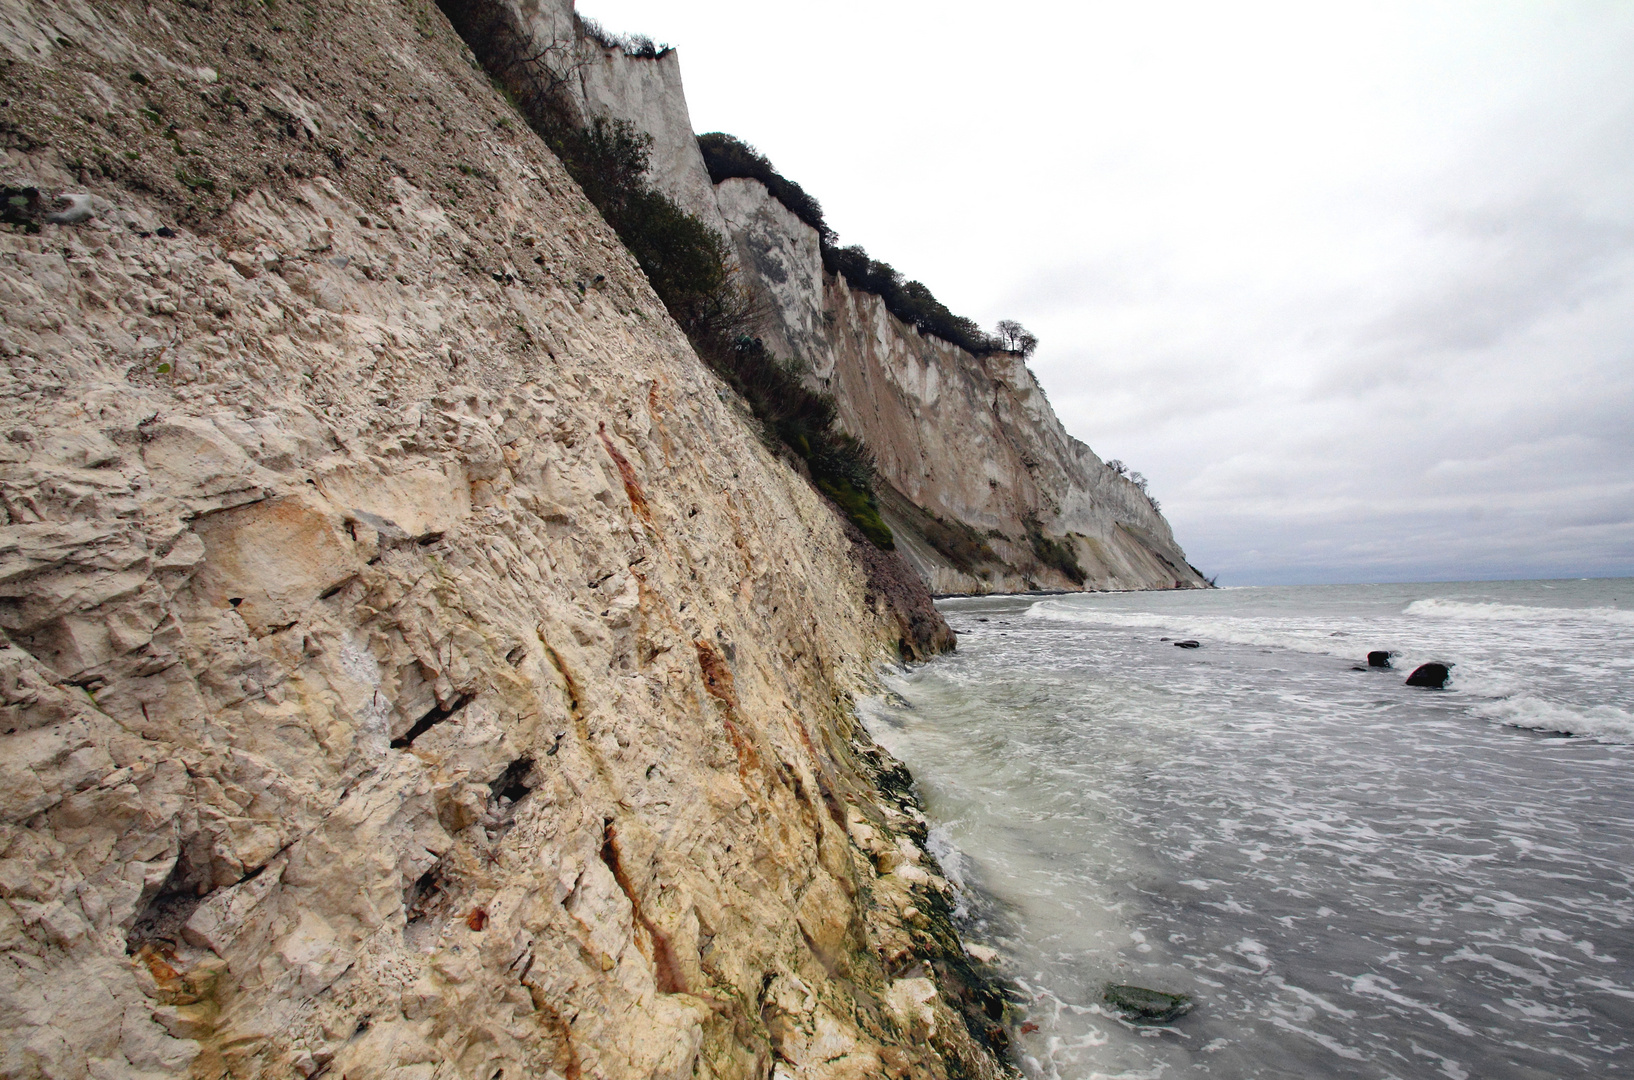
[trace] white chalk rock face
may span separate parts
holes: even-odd
[[[887,311],[879,296],[851,288],[843,278],[824,274],[817,234],[752,179],[729,179],[716,187],[716,197],[738,253],[742,273],[763,307],[762,336],[777,353],[803,364],[814,384],[834,395],[844,427],[870,446],[886,483],[882,511],[904,556],[935,593],[1018,591],[1044,587],[1120,589],[1196,587],[1204,584],[1175,541],[1168,524],[1136,485],[1107,468],[1087,446],[1067,434],[1023,358],[1001,352],[978,357],[905,324]],[[1070,551],[1084,577],[1076,582],[1039,552],[1053,542]],[[961,564],[947,550],[970,552],[978,553]]]
[[[1168,524],[1136,486],[1105,467],[1089,448],[1066,433],[1022,357],[1001,352],[979,357],[909,326],[889,313],[880,297],[854,289],[841,277],[828,275],[824,284],[824,328],[833,366],[821,385],[835,396],[843,423],[875,451],[881,474],[896,491],[886,493],[884,513],[910,562],[936,593],[1019,591],[1041,587],[1120,589],[1195,587],[1204,584],[1175,542]],[[1076,582],[1040,553],[1052,542],[1069,549],[1085,576]],[[984,544],[987,550],[960,566],[947,552]],[[949,523],[960,533],[948,543]]]
[[[717,208],[713,189],[695,138],[683,87],[678,50],[670,49],[659,56],[635,56],[582,35],[575,20],[573,0],[496,0],[495,6],[507,9],[527,36],[526,54],[539,56],[563,78],[559,88],[586,122],[598,117],[624,120],[652,138],[648,177],[658,190],[725,236],[726,230]]]
[[[741,271],[763,301],[767,314],[760,329],[763,338],[776,355],[802,364],[814,377],[825,380],[831,377],[834,357],[825,333],[823,299],[823,270],[818,235],[770,194],[764,185],[756,180],[736,178],[725,180],[713,189],[721,217],[735,248]]]
[[[108,49],[25,50],[8,70],[8,96],[34,124],[3,158],[8,184],[66,191],[105,132],[50,103],[130,117],[152,100],[176,125],[127,163],[130,184],[96,173],[94,218],[0,237],[0,954],[0,1077],[69,1080],[175,1077],[546,1078],[752,1077],[781,1067],[803,1077],[1000,1075],[942,993],[913,997],[912,1022],[938,1036],[923,1046],[888,1019],[901,973],[934,957],[901,912],[932,910],[931,883],[891,883],[847,829],[853,819],[881,838],[918,834],[915,818],[869,779],[890,766],[850,709],[897,647],[898,628],[870,591],[839,519],[803,478],[769,453],[731,393],[701,365],[627,254],[536,136],[519,125],[434,7],[383,2],[307,8],[297,36],[283,7],[169,6],[151,19],[108,19]],[[63,16],[48,4],[6,4],[6,42],[56,41]],[[213,98],[182,78],[229,20],[233,37]],[[312,97],[313,135],[284,101],[298,84]],[[175,178],[211,168],[213,189]]]
[[[628,56],[621,49],[596,47],[592,51],[592,58],[581,74],[582,98],[588,115],[627,118],[640,130],[651,134],[649,175],[658,189],[679,205],[721,232],[725,231],[692,126],[682,83],[679,52],[673,49],[657,57]]]

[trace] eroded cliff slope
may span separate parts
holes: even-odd
[[[676,51],[636,56],[575,33],[572,0],[491,0],[510,13],[520,33],[516,50],[545,58],[532,69],[544,79],[552,71],[581,115],[624,119],[653,138],[651,180],[685,208],[724,233],[761,314],[756,328],[773,352],[802,366],[813,384],[833,394],[844,426],[873,449],[882,479],[883,512],[904,555],[935,593],[961,593],[1063,588],[1114,589],[1203,587],[1206,581],[1187,561],[1168,524],[1140,487],[1104,464],[1085,444],[1067,434],[1023,358],[1002,351],[978,355],[912,327],[889,312],[880,297],[825,269],[818,231],[778,201],[758,179],[733,176],[713,185],[713,200],[703,196],[710,179],[694,145]]]
[[[431,2],[68,4],[2,0],[0,22],[8,222],[0,231],[0,895],[0,1076],[109,1079],[139,1077],[830,1077],[992,1075],[1000,1068],[971,1033],[1002,1041],[1002,1003],[984,990],[947,929],[948,902],[899,771],[856,724],[849,705],[902,630],[853,557],[859,539],[747,423],[741,404],[700,364],[614,236],[487,79]],[[58,225],[43,217],[61,193],[84,193],[95,216]]]
[[[1105,465],[1085,444],[1067,434],[1021,355],[999,351],[979,356],[901,321],[876,294],[852,286],[843,275],[825,271],[818,232],[777,201],[759,179],[730,177],[715,185],[718,205],[735,246],[744,277],[761,301],[761,332],[774,348],[803,366],[814,383],[833,394],[845,426],[872,448],[886,484],[884,513],[901,549],[935,593],[977,593],[1055,588],[1123,589],[1199,587],[1206,584],[1178,546],[1168,524],[1139,487]]]

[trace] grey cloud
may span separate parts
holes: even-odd
[[[1404,301],[1357,336],[1359,345],[1384,345],[1397,350],[1468,351],[1490,347],[1536,323],[1541,317],[1615,289],[1626,280],[1627,264],[1634,259],[1634,225],[1595,218],[1562,198],[1541,197],[1497,211],[1449,211],[1424,231],[1428,246],[1462,249],[1458,267]]]

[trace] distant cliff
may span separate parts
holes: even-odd
[[[754,179],[733,176],[713,186],[693,140],[676,52],[644,57],[591,40],[571,86],[583,115],[624,118],[653,137],[652,181],[681,205],[724,232],[733,247],[743,279],[758,299],[761,315],[756,330],[774,352],[804,366],[812,383],[833,394],[845,428],[863,439],[879,461],[882,513],[905,557],[935,593],[976,593],[1054,588],[1119,589],[1204,587],[1204,577],[1188,563],[1168,524],[1139,487],[1104,464],[1087,445],[1067,434],[1022,357],[998,351],[979,356],[908,325],[887,310],[879,297],[824,269],[819,234]],[[512,1],[540,41],[561,40],[574,23],[570,0]]]
[[[834,395],[847,428],[862,437],[876,455],[887,490],[885,515],[907,557],[936,593],[1018,591],[1039,587],[1108,589],[1196,587],[1204,583],[1176,543],[1168,524],[1136,485],[1105,466],[1089,447],[1067,434],[1021,356],[996,350],[980,357],[907,325],[887,311],[881,299],[822,269],[817,233],[779,203],[758,180],[734,178],[716,186],[717,201],[747,276],[765,303],[764,335]],[[1078,582],[1050,561],[1052,544],[1066,545],[1084,574]]]

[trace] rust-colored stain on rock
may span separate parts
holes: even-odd
[[[760,768],[759,756],[752,741],[743,731],[738,722],[738,700],[732,672],[725,660],[711,643],[700,639],[694,642],[696,653],[706,692],[723,704],[723,723],[738,756],[740,777],[747,780],[749,773]]]
[[[652,521],[650,508],[632,465],[626,457],[615,446],[605,430],[605,422],[599,422],[598,427],[598,434],[620,473],[631,507],[644,522],[650,525]]]

